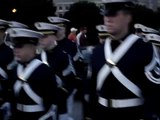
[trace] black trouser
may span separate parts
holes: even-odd
[[[120,108],[108,108],[99,104],[97,107],[97,108],[94,109],[96,110],[95,119],[93,120],[138,120],[142,119],[144,114],[143,115],[143,111],[144,111],[142,106],[140,107]]]

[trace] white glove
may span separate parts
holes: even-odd
[[[64,114],[60,114],[59,116],[59,120],[75,120],[66,113]]]

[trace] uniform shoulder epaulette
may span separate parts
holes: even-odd
[[[146,38],[147,41],[157,45],[160,45],[160,35],[154,34],[146,34],[145,38]]]

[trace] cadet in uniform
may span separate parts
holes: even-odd
[[[10,79],[12,92],[10,102],[12,103],[13,112],[12,119],[15,120],[30,120],[28,119],[35,120],[55,120],[56,115],[55,114],[55,110],[54,112],[56,101],[56,96],[57,86],[55,76],[49,67],[36,58],[37,56],[37,52],[36,54],[37,49],[38,39],[44,37],[43,34],[36,32],[32,30],[21,28],[11,28],[6,31],[9,35],[10,41],[7,41],[8,45],[12,46],[15,59],[18,62],[17,67],[15,67],[10,75]]]
[[[149,120],[158,120],[159,116],[160,106],[159,97],[160,99],[159,89],[160,91],[160,78],[158,72],[153,72],[156,68],[159,69],[159,59],[156,60],[152,45],[152,44],[144,42],[143,40],[136,35],[132,34],[133,25],[132,20],[133,20],[132,11],[134,9],[134,5],[132,2],[125,0],[103,0],[105,6],[104,19],[104,23],[107,27],[108,33],[112,35],[112,37],[107,38],[104,44],[97,46],[94,50],[92,57],[92,76],[90,82],[90,116],[95,120],[115,120],[119,119],[126,120],[138,120],[142,119]]]
[[[0,19],[0,92],[1,90],[0,95],[0,105],[3,105],[0,108],[5,114],[3,117],[10,117],[7,114],[8,108],[9,110],[9,104],[5,101],[7,100],[5,100],[7,96],[6,91],[7,91],[8,79],[9,70],[15,65],[13,53],[11,48],[6,45],[5,42],[7,38],[7,33],[5,33],[6,29],[10,27],[28,27],[23,24],[15,21],[8,21]],[[3,118],[6,119],[8,118]],[[1,117],[0,119],[2,119]]]
[[[65,51],[72,57],[73,57],[75,56],[77,51],[76,46],[77,45],[73,42],[67,39],[66,34],[66,23],[67,25],[70,21],[66,19],[58,17],[48,17],[48,20],[52,23],[57,25],[61,27],[62,29],[58,31],[57,35],[58,39],[58,42],[57,40],[59,47],[60,47]]]
[[[69,56],[70,60],[72,63],[74,69],[73,69],[75,72],[76,77],[77,75],[76,79],[77,92],[79,92],[77,96],[80,97],[78,96],[82,97],[82,74],[81,76],[83,66],[84,66],[80,52],[77,50],[77,46],[75,42],[70,41],[66,36],[66,29],[67,25],[70,21],[69,20],[64,18],[58,17],[49,16],[48,19],[51,23],[58,25],[61,27],[62,27],[62,29],[58,31],[57,35],[58,39],[58,47],[59,47],[65,51]]]
[[[4,108],[8,106],[5,105],[6,99],[5,101],[6,97],[6,88],[8,77],[8,71],[7,66],[12,62],[13,58],[13,56],[12,49],[5,45],[4,42],[5,34],[5,30],[6,30],[8,26],[8,22],[4,20],[0,19],[0,107],[1,105],[0,110],[0,119],[4,119],[3,116],[4,118],[3,112],[4,114]]]
[[[59,46],[58,48],[57,39],[57,35],[56,37],[57,31],[61,29],[59,26],[50,23],[42,22],[36,22],[35,25],[36,28],[46,36],[40,40],[40,46],[43,50],[41,53],[41,60],[45,63],[52,68],[52,70],[56,73],[57,77],[57,79],[59,78],[61,79],[58,79],[63,81],[59,81],[61,85],[60,86],[60,91],[65,93],[63,93],[58,95],[59,96],[59,100],[57,101],[64,101],[60,103],[58,107],[59,107],[58,113],[60,114],[60,117],[65,115],[65,119],[67,120],[69,116],[67,116],[67,100],[66,102],[68,95],[72,92],[74,88],[75,76],[72,70],[72,66],[69,60],[69,58],[66,52],[64,52]]]

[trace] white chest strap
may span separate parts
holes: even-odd
[[[70,73],[74,73],[72,74],[76,75],[75,69],[73,65],[72,59],[70,55],[68,55],[69,61],[69,63],[67,67],[62,71],[62,75],[65,76],[69,75]]]
[[[116,77],[118,81],[122,84],[133,93],[139,97],[141,97],[141,91],[138,87],[122,74],[122,73],[118,68],[117,66],[116,68],[116,63],[121,59],[132,45],[137,41],[139,37],[135,35],[132,34],[126,38],[123,43],[124,44],[121,44],[112,54],[111,45],[111,40],[109,39],[106,40],[104,48],[105,58],[108,63],[112,65],[113,66],[111,66],[107,64],[104,65],[99,72],[97,78],[97,89],[99,90],[101,89],[104,82],[106,78],[110,73],[111,71],[112,73],[115,77]]]
[[[42,103],[42,99],[34,92],[27,82],[27,80],[36,68],[38,68],[38,65],[39,67],[42,63],[40,60],[36,59],[34,60],[29,64],[28,65],[24,70],[23,67],[23,66],[19,64],[17,67],[17,73],[18,77],[23,81],[17,80],[16,83],[14,85],[14,90],[16,95],[18,95],[22,87],[26,93],[32,100],[38,104],[41,104]]]
[[[41,56],[41,58],[42,62],[48,66],[49,66],[49,64],[47,60],[47,56],[45,51],[42,51]],[[63,83],[61,79],[58,75],[55,75],[56,79],[56,81],[59,87],[61,87]],[[62,73],[64,76],[68,74],[68,69],[71,67],[69,66],[70,67],[66,66],[68,67],[62,71]]]
[[[0,67],[0,74],[3,78],[7,79],[8,77],[7,73]]]
[[[41,54],[41,59],[43,63],[49,66],[47,59],[47,56],[45,51],[42,51]]]

